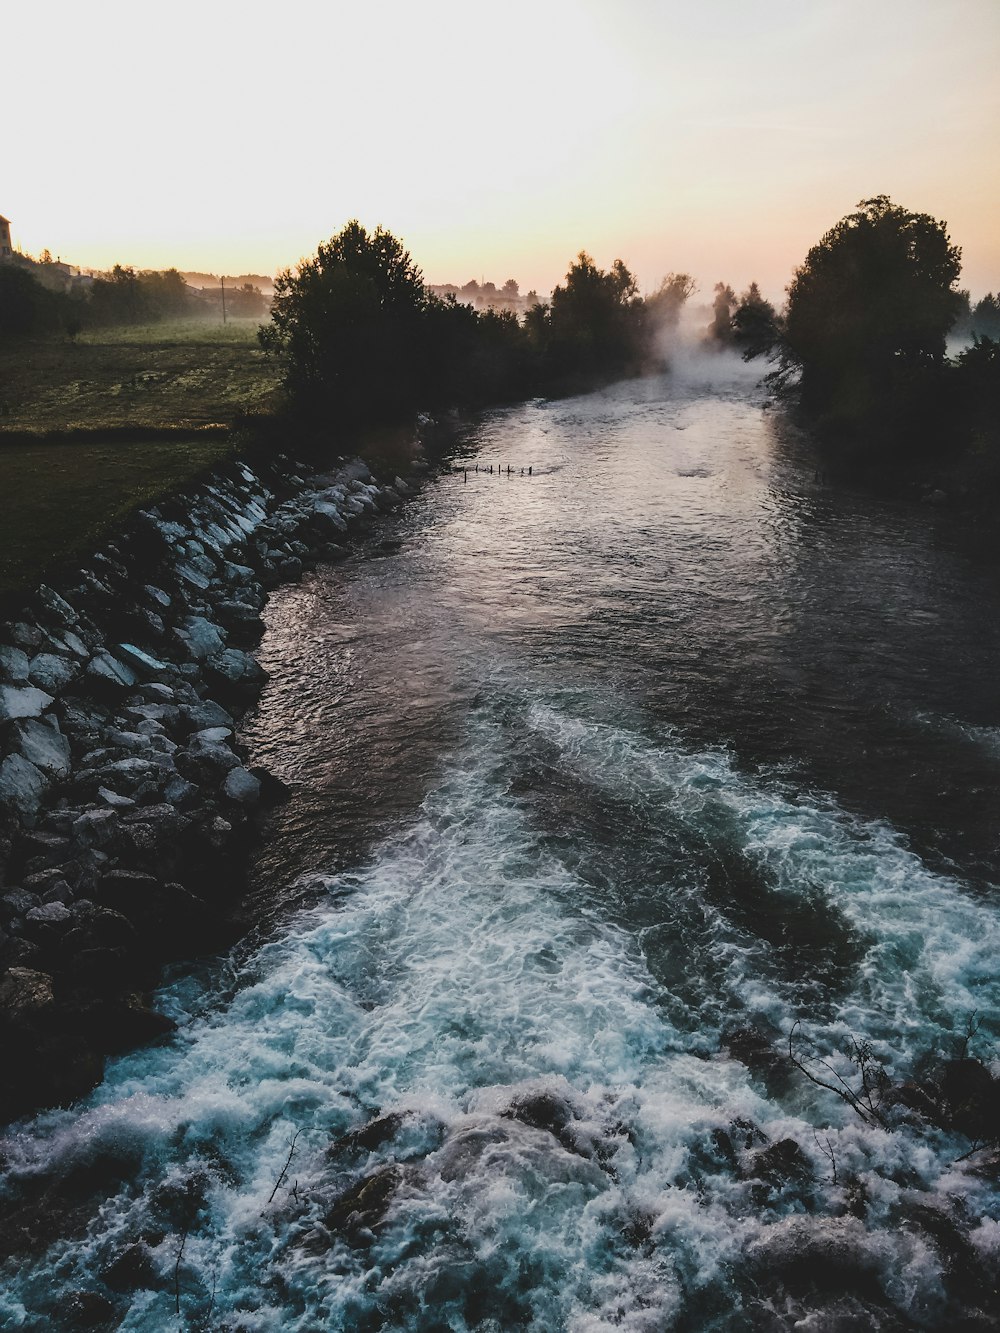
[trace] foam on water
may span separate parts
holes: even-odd
[[[897,1229],[900,1210],[912,1195],[964,1193],[982,1214],[982,1251],[995,1252],[997,1206],[984,1184],[951,1165],[961,1149],[944,1137],[873,1131],[813,1087],[768,1093],[720,1049],[721,1015],[739,1003],[748,1015],[768,1014],[784,1032],[798,1015],[826,1051],[847,1031],[877,1038],[901,1068],[921,1043],[941,1043],[970,1008],[997,1020],[997,984],[987,965],[1000,943],[996,913],[925,869],[886,828],[857,825],[831,806],[795,802],[740,773],[723,753],[691,753],[665,735],[654,740],[512,692],[505,713],[474,717],[467,744],[425,802],[418,821],[355,873],[328,879],[326,900],[212,992],[181,982],[162,998],[183,1025],[172,1043],[120,1058],[85,1106],[38,1117],[4,1144],[13,1191],[39,1176],[109,1159],[124,1165],[83,1240],[54,1245],[44,1260],[11,1275],[0,1299],[3,1326],[26,1326],[67,1292],[87,1287],[120,1248],[144,1235],[160,1278],[124,1301],[124,1329],[161,1330],[183,1317],[249,1329],[481,1328],[576,1329],[752,1326],[747,1277],[814,1243],[863,1251],[889,1303],[925,1327],[942,1311],[941,1262],[927,1242]],[[683,978],[686,1008],[701,988],[700,1030],[676,1021],[671,985],[651,973],[637,936],[612,918],[511,785],[522,745],[540,736],[557,747],[561,771],[638,808],[651,828],[667,817],[711,840],[724,827],[789,890],[816,883],[868,942],[853,987],[822,1014],[793,1014],[783,982],[766,967],[769,946],[728,925],[715,906],[716,970]],[[767,1187],[744,1166],[765,1144],[795,1138],[812,1170],[811,1181]],[[329,1222],[334,1201],[367,1177],[387,1194],[360,1239]],[[869,1229],[844,1216],[845,1192],[825,1184],[830,1170],[815,1124],[847,1177],[865,1182]],[[374,1146],[329,1145],[375,1116],[395,1111],[402,1119]]]

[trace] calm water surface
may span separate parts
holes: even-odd
[[[255,868],[258,903],[281,905],[268,941],[225,966],[177,981],[161,998],[183,1025],[173,1044],[122,1058],[87,1104],[27,1124],[7,1145],[15,1175],[116,1154],[130,1163],[127,1183],[104,1194],[89,1230],[10,1280],[0,1310],[11,1326],[30,1326],[72,1291],[100,1289],[99,1274],[137,1237],[149,1250],[148,1284],[113,1297],[125,1329],[692,1329],[939,1327],[957,1308],[941,1249],[917,1222],[927,1205],[962,1221],[978,1264],[997,1266],[1000,1208],[995,1187],[959,1159],[969,1142],[903,1125],[887,1134],[779,1063],[749,1068],[732,1054],[749,1027],[780,1051],[794,1023],[845,1078],[844,1043],[865,1038],[897,1079],[953,1047],[974,1012],[984,1055],[1000,1021],[998,593],[995,572],[971,562],[946,517],[821,485],[795,437],[765,410],[748,372],[718,363],[704,370],[491,413],[467,434],[459,461],[394,518],[382,520],[351,559],[273,597],[261,657],[273,679],[245,735],[255,755],[291,786]],[[760,1155],[790,1139],[799,1155],[780,1171]],[[381,1132],[343,1136],[390,1112]],[[832,1286],[815,1257],[837,1255]]]

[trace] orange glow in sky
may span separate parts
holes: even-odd
[[[85,264],[271,273],[301,258],[353,216],[401,235],[430,282],[517,278],[523,288],[548,292],[581,247],[606,266],[620,254],[648,290],[670,269],[695,273],[704,294],[721,278],[740,288],[754,278],[777,297],[811,244],[861,198],[887,192],[897,203],[944,218],[964,255],[963,283],[977,295],[1000,286],[1000,3],[994,0],[510,0],[502,7],[447,0],[270,4],[180,0],[169,6],[56,0],[39,10],[9,6],[0,28],[4,123],[0,157],[0,206],[22,248]]]

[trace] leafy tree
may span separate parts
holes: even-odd
[[[429,299],[419,270],[397,237],[380,227],[371,233],[354,219],[328,242],[320,245],[314,258],[302,261],[294,274],[287,270],[276,278],[271,322],[259,332],[264,350],[282,355],[285,363],[285,384],[298,408],[312,415],[334,412],[345,420],[399,415],[419,398],[421,370],[426,357],[420,340]]]
[[[620,259],[616,259],[608,272],[600,269],[586,252],[581,252],[569,269],[564,284],[554,288],[548,318],[548,369],[557,381],[585,381],[621,374],[638,365],[641,360],[645,311],[635,278]]]
[[[707,332],[708,341],[720,347],[729,346],[733,340],[732,317],[738,301],[732,287],[720,281],[714,288],[713,317]]]
[[[646,298],[645,305],[649,321],[660,329],[670,331],[675,330],[679,323],[684,306],[697,289],[696,281],[687,273],[669,273],[663,279],[658,289]]]
[[[971,330],[974,334],[992,339],[1000,338],[1000,294],[987,293],[970,311],[969,322]]]
[[[800,396],[805,404],[860,420],[885,406],[887,393],[908,393],[914,382],[943,366],[946,336],[961,306],[955,287],[960,270],[960,250],[950,242],[945,225],[926,214],[914,213],[893,204],[886,195],[860,202],[858,210],[838,222],[808,253],[790,285],[776,382],[787,387],[797,376]]]
[[[775,346],[780,334],[779,320],[774,306],[763,297],[756,282],[752,282],[741,296],[731,317],[731,326],[733,341],[742,351],[745,361],[769,353]]]

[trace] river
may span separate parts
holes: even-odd
[[[101,1187],[87,1230],[8,1277],[0,1303],[3,1327],[39,1327],[79,1291],[108,1292],[124,1328],[549,1330],[939,1327],[962,1305],[941,1238],[920,1221],[929,1207],[961,1231],[970,1269],[995,1270],[1000,1252],[1000,1197],[959,1136],[909,1123],[875,1127],[782,1060],[792,1028],[805,1063],[857,1078],[842,1052],[856,1038],[897,1082],[956,1050],[974,1017],[976,1055],[1000,1035],[1000,697],[1000,597],[994,572],[968,555],[959,523],[935,510],[875,498],[825,482],[792,429],[766,407],[750,370],[716,358],[580,398],[495,410],[467,429],[446,466],[399,515],[381,520],[350,558],[272,596],[260,657],[273,678],[244,732],[253,756],[289,784],[255,865],[260,937],[227,960],[177,972],[158,1000],[182,1025],[173,1041],[119,1058],[89,1100],[19,1126],[4,1147],[15,1173],[119,1163],[119,1183]],[[128,1245],[142,1281],[113,1276]]]

